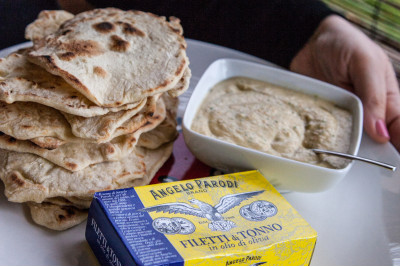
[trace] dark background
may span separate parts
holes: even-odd
[[[85,0],[96,7],[107,7],[111,5],[123,9],[136,9],[150,12],[167,17],[172,15],[181,19],[185,37],[228,47],[268,60],[284,67],[288,67],[292,59],[311,36],[323,18],[334,12],[327,8],[321,1],[315,0],[249,0],[243,1],[221,0],[127,0],[112,1],[106,0]],[[36,19],[41,10],[48,10],[61,9],[55,0],[0,0],[0,49],[5,48],[26,41],[24,37],[25,27]],[[62,2],[68,3],[71,9],[76,7],[78,1],[71,0]]]
[[[44,9],[60,9],[55,0],[0,0],[0,49],[2,49],[26,41],[24,37],[25,27],[30,23],[35,20],[40,11]]]

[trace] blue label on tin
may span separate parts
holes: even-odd
[[[133,188],[101,192],[96,193],[95,196],[104,207],[104,209],[118,233],[138,265],[183,265],[184,261],[180,255],[165,236],[165,235],[159,232],[155,231],[152,225],[153,220],[148,213],[139,211],[144,205]]]

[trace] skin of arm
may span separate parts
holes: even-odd
[[[362,32],[340,16],[330,15],[322,21],[311,38],[293,59],[290,65],[290,70],[305,75],[333,84],[348,90],[359,96],[363,103],[364,109],[364,128],[371,138],[380,143],[384,143],[390,140],[397,150],[400,151],[400,96],[399,87],[392,64],[385,52]]]

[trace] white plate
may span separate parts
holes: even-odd
[[[392,172],[372,166],[356,162],[346,178],[334,188],[326,192],[313,194],[297,193],[289,193],[283,195],[311,225],[315,228],[319,235],[311,265],[385,265],[400,264],[400,171]],[[30,218],[29,211],[20,204],[7,202],[4,194],[0,194],[0,265],[94,265],[98,264],[84,238],[85,223],[64,232],[54,232],[35,225]],[[202,74],[210,63],[220,58],[235,58],[267,64],[267,62],[233,50],[193,40],[188,40],[188,51],[193,75],[189,91],[181,97],[182,103],[178,114],[182,116],[188,97]],[[390,144],[380,145],[373,142],[368,136],[364,135],[358,155],[364,156],[400,166],[400,155]],[[0,51],[0,56],[4,57],[7,53]],[[4,191],[4,186],[0,184],[0,191]],[[13,46],[9,51],[16,50]]]

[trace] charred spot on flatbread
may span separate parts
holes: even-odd
[[[102,33],[109,33],[115,31],[115,27],[112,23],[105,21],[106,22],[102,22],[94,24],[93,27],[97,32]]]
[[[116,152],[114,147],[111,145],[106,146],[106,149],[105,149],[108,154],[114,154]]]
[[[76,163],[70,162],[66,162],[65,165],[67,166],[72,170],[76,170],[78,166]]]
[[[110,49],[113,51],[119,52],[123,52],[127,51],[130,45],[130,43],[122,38],[116,35],[112,35],[110,39],[111,39]]]
[[[78,224],[82,222],[86,219],[87,215],[87,209],[81,209],[77,207],[73,206],[61,206],[46,202],[40,203],[35,203],[32,202],[28,203],[33,221],[38,224],[46,227],[53,230],[59,230],[57,231],[65,230]]]
[[[67,34],[72,32],[72,30],[69,29],[65,30],[60,34],[64,36],[67,35]]]
[[[90,57],[99,55],[103,53],[103,49],[101,45],[97,42],[92,40],[70,40],[70,41],[59,44],[59,48],[64,50],[70,53],[73,53],[75,57],[76,56],[86,56]]]
[[[10,179],[12,182],[20,187],[22,187],[25,183],[25,181],[19,178],[17,174],[16,173],[13,173],[10,175]]]
[[[61,207],[61,211],[62,210],[66,212],[63,214],[59,214],[58,217],[60,220],[64,220],[69,218],[75,215],[76,213],[74,209],[74,208],[67,206],[65,207]]]
[[[121,24],[122,28],[122,32],[127,35],[136,35],[142,37],[146,36],[145,35],[145,33],[132,25],[131,24],[126,22],[122,22]]]
[[[66,52],[61,54],[60,53],[59,58],[62,60],[68,61],[74,58],[75,56],[76,55],[72,52]]]
[[[100,77],[105,78],[107,75],[106,69],[105,71],[102,67],[98,66],[95,66],[93,69],[93,73]]]

